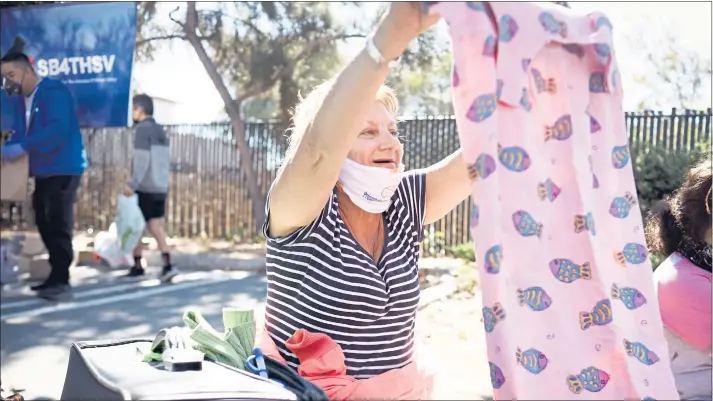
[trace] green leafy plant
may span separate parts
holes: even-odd
[[[479,285],[479,276],[477,268],[474,263],[467,263],[462,266],[455,271],[455,276],[459,292],[464,292],[474,294]]]
[[[704,153],[710,150],[710,143],[705,141],[699,143],[695,150],[688,152],[672,151],[659,146],[650,147],[647,151],[638,152],[634,164],[634,172],[638,197],[642,214],[644,217],[653,204],[670,194],[680,186],[685,175],[695,161]]]
[[[711,142],[703,140],[697,143],[695,149],[689,152],[681,152],[668,150],[662,147],[654,146],[647,151],[638,153],[634,165],[634,172],[641,211],[644,218],[653,204],[673,192],[682,184],[685,174],[698,159],[711,150]],[[666,255],[651,254],[650,258],[654,271],[664,259]]]
[[[437,231],[429,227],[427,227],[424,233],[424,236],[422,242],[422,249],[424,254],[433,257],[445,256],[445,236],[441,231]]]
[[[448,255],[470,262],[475,262],[474,244],[471,242],[468,243],[451,246],[447,253]]]

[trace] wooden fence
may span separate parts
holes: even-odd
[[[231,238],[241,242],[259,241],[260,229],[253,222],[251,204],[244,175],[240,171],[240,160],[229,124],[170,126],[172,179],[167,212],[167,230],[170,236],[188,237]],[[106,230],[114,218],[117,196],[127,181],[130,172],[132,131],[125,128],[85,130],[84,135],[90,166],[84,177],[76,208],[76,229],[81,230]],[[632,153],[644,151],[652,146],[662,146],[671,151],[687,151],[693,149],[698,141],[710,140],[711,110],[679,112],[674,108],[669,115],[659,112],[625,113]],[[428,118],[402,121],[400,126],[405,142],[405,163],[407,169],[421,168],[431,165],[458,149],[459,143],[454,118]],[[285,137],[271,123],[248,123],[246,127],[246,136],[252,152],[253,162],[261,189],[266,193],[274,177],[286,147]],[[464,202],[445,217],[426,228],[425,253],[437,253],[451,246],[465,243],[470,240],[469,228],[470,202]],[[32,215],[29,204],[17,205],[3,204],[2,219],[6,228],[25,229],[32,227]]]

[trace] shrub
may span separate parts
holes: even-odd
[[[709,141],[700,141],[694,150],[689,152],[680,152],[668,150],[662,147],[653,147],[636,155],[634,167],[634,173],[639,201],[642,215],[645,219],[647,213],[651,206],[673,192],[682,184],[684,176],[700,157],[711,150],[711,145]],[[655,270],[667,255],[650,254],[653,269]]]
[[[423,238],[421,247],[424,255],[427,255],[431,257],[437,257],[446,255],[445,248],[445,235],[440,231],[436,231],[431,225],[430,227],[426,227]]]
[[[451,256],[462,259],[469,262],[475,262],[474,246],[473,242],[468,242],[468,243],[456,245],[452,246],[448,252]]]
[[[634,167],[634,173],[641,212],[644,217],[651,206],[658,201],[670,194],[680,186],[686,173],[699,157],[705,152],[710,150],[710,143],[706,141],[698,144],[695,150],[688,152],[681,152],[668,150],[660,146],[654,146],[645,151],[637,152]]]

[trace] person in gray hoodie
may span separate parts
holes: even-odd
[[[153,117],[153,101],[148,95],[140,94],[133,97],[133,107],[132,116],[135,124],[134,149],[131,178],[124,191],[124,195],[130,196],[135,193],[138,197],[139,206],[146,221],[146,230],[156,241],[163,258],[163,269],[161,275],[163,281],[170,281],[177,273],[171,262],[170,250],[167,243],[163,223],[170,180],[170,143],[169,138],[163,127],[156,122]],[[126,277],[139,277],[145,274],[142,261],[142,244],[140,241],[134,251],[134,263]]]

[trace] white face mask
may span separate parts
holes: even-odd
[[[339,179],[344,191],[355,204],[363,210],[370,213],[381,213],[387,210],[391,203],[391,199],[403,177],[404,169],[403,164],[399,164],[399,168],[395,170],[379,167],[366,166],[353,161],[347,158],[342,167]]]

